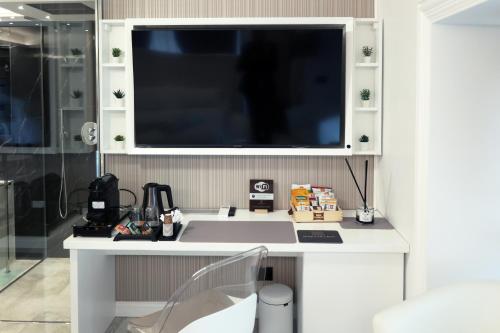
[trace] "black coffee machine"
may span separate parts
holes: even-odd
[[[118,182],[118,178],[112,174],[108,173],[103,176],[96,179],[89,185],[88,207],[87,220],[97,225],[116,225],[120,219],[120,200]]]
[[[142,212],[146,220],[153,218],[157,219],[160,215],[164,213],[165,209],[162,200],[161,193],[165,192],[167,198],[168,204],[170,209],[174,208],[171,189],[169,185],[163,185],[155,183],[148,183],[143,186],[144,193],[143,197]]]
[[[88,211],[83,225],[79,223],[73,226],[73,236],[100,237],[110,237],[115,226],[119,223],[122,218],[120,210],[120,200],[118,183],[118,179],[114,174],[107,173],[91,182],[89,186],[88,207]]]

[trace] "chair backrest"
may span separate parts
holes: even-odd
[[[171,333],[179,332],[199,319],[204,318],[228,309],[225,313],[230,316],[231,312],[228,308],[241,302],[241,306],[231,309],[237,313],[248,307],[248,304],[253,303],[253,318],[255,318],[255,310],[258,276],[262,260],[267,256],[267,248],[261,246],[209,265],[199,270],[172,295],[151,331],[156,333],[165,332]],[[187,332],[194,332],[192,328]]]

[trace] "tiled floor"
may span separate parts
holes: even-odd
[[[69,258],[47,258],[14,283],[0,293],[0,333],[65,333],[70,332],[70,302],[69,279]]]
[[[70,333],[70,323],[31,323],[9,322],[0,322],[0,332],[5,333]]]
[[[0,293],[0,333],[70,333],[70,313],[69,258],[47,258],[22,277]],[[126,332],[126,318],[115,318],[106,333]]]
[[[11,270],[7,273],[3,267],[0,273],[0,291],[10,284],[14,280],[32,267],[40,261],[38,260],[26,260],[15,260],[12,264],[11,262],[9,269]]]

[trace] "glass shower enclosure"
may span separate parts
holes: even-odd
[[[16,1],[0,3],[0,290],[6,287],[33,266],[48,257],[64,257],[69,255],[62,247],[62,242],[72,231],[72,226],[85,213],[87,202],[87,187],[98,171],[96,146],[87,145],[82,138],[81,128],[85,122],[96,122],[95,1],[63,1],[38,1],[31,3]]]

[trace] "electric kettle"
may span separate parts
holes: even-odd
[[[158,226],[160,214],[164,214],[164,206],[162,200],[161,193],[165,192],[167,197],[169,208],[173,208],[173,202],[171,189],[169,185],[162,185],[155,183],[146,183],[143,188],[144,191],[142,209],[146,223],[147,222],[152,226]]]

